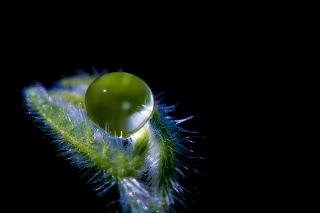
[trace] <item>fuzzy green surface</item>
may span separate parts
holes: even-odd
[[[174,134],[172,127],[167,124],[171,122],[158,110],[157,105],[155,105],[150,118],[146,118],[146,120],[134,133],[129,139],[130,143],[127,147],[123,146],[125,138],[110,137],[104,129],[96,125],[88,115],[85,97],[85,92],[90,86],[95,84],[96,76],[75,76],[62,79],[58,82],[59,88],[47,89],[40,85],[32,85],[24,89],[25,100],[30,110],[34,112],[43,122],[43,124],[49,127],[52,133],[79,154],[86,163],[85,167],[89,166],[98,170],[102,174],[106,181],[118,186],[119,191],[124,210],[130,212],[169,212],[174,202],[177,184],[177,174],[176,170],[178,163],[176,152],[178,141]],[[129,93],[133,98],[133,105],[140,106],[146,100],[139,100],[135,101],[137,97],[143,97],[150,96],[150,92],[149,87],[145,88],[144,81],[138,92]],[[120,84],[115,83],[111,81],[113,88]],[[92,95],[89,90],[88,96],[94,95],[94,90]],[[146,180],[143,179],[146,174],[148,175]]]

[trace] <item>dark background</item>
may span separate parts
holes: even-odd
[[[300,80],[290,80],[298,63],[295,39],[297,22],[290,20],[294,16],[286,14],[288,6],[247,4],[231,2],[206,5],[200,2],[148,5],[135,2],[131,5],[123,4],[119,7],[97,5],[93,7],[87,4],[50,4],[14,3],[14,5],[5,4],[1,22],[0,64],[1,94],[1,114],[4,121],[1,126],[1,180],[2,206],[5,212],[26,211],[37,212],[60,211],[83,212],[106,212],[105,203],[114,200],[117,194],[112,191],[102,199],[98,199],[85,177],[80,177],[77,168],[71,168],[64,158],[58,156],[51,138],[44,134],[26,114],[22,101],[22,88],[38,81],[49,87],[64,76],[73,75],[79,68],[89,72],[93,69],[115,71],[120,69],[137,75],[147,82],[155,94],[165,91],[165,104],[179,104],[173,116],[185,118],[194,114],[195,118],[183,124],[186,128],[197,132],[202,138],[195,139],[193,149],[196,154],[202,156],[205,160],[195,160],[196,168],[205,175],[190,172],[180,183],[192,192],[186,196],[186,209],[179,204],[176,208],[177,212],[220,212],[249,211],[258,212],[275,208],[275,204],[282,204],[284,210],[301,202],[287,204],[284,200],[289,192],[282,186],[291,183],[280,176],[282,172],[291,162],[291,156],[282,164],[277,160],[287,152],[292,143],[283,149],[279,148],[289,135],[296,136],[296,132],[288,134],[283,130],[288,127],[287,122],[295,119],[295,111],[286,118],[293,106],[282,106],[288,95],[297,95],[291,89],[300,84]],[[290,184],[289,194],[296,189]],[[305,69],[299,69],[297,76]],[[294,27],[289,30],[291,22]]]
[[[191,192],[185,195],[187,209],[180,205],[175,206],[176,212],[222,212],[232,210],[246,210],[252,206],[252,194],[248,194],[248,184],[255,176],[247,177],[245,168],[247,162],[244,150],[249,138],[243,135],[246,130],[247,110],[254,109],[254,105],[247,106],[245,102],[248,85],[254,60],[260,56],[252,57],[256,52],[248,47],[248,40],[242,38],[243,31],[241,19],[238,23],[233,19],[226,23],[226,15],[215,16],[212,11],[202,12],[202,8],[196,13],[185,12],[169,22],[162,22],[163,13],[153,22],[139,25],[140,21],[131,21],[127,18],[120,24],[114,23],[104,17],[102,25],[87,20],[87,16],[79,13],[75,18],[57,21],[59,15],[55,14],[42,22],[42,16],[24,16],[15,23],[8,23],[4,31],[1,62],[2,74],[2,111],[5,121],[2,155],[4,163],[2,169],[5,199],[5,203],[11,211],[21,209],[34,212],[61,211],[81,212],[85,210],[92,212],[107,212],[105,204],[117,198],[117,194],[111,190],[101,200],[97,197],[91,185],[87,184],[88,177],[82,177],[77,168],[71,168],[63,157],[58,156],[51,137],[46,135],[33,123],[33,119],[27,116],[23,103],[22,91],[24,87],[32,84],[36,81],[48,87],[63,77],[73,75],[80,69],[88,72],[105,69],[111,72],[121,70],[135,74],[145,80],[155,94],[165,92],[164,104],[178,104],[176,111],[172,112],[172,116],[184,118],[190,116],[194,118],[182,124],[186,129],[198,132],[191,149],[204,160],[194,159],[195,167],[200,173],[185,172],[186,178],[181,180],[181,184]],[[143,15],[140,20],[147,20]]]

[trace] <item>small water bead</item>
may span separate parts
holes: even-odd
[[[124,137],[128,137],[137,131],[148,121],[152,114],[154,107],[154,100],[152,92],[148,85],[140,78],[135,75],[125,72],[112,72],[103,75],[93,81],[88,88],[85,95],[85,105],[88,117],[101,128],[106,130],[111,136]]]

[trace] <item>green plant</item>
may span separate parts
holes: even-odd
[[[176,108],[163,104],[160,96],[154,96],[146,83],[138,77],[132,74],[124,72],[111,72],[90,74],[84,73],[60,79],[53,87],[48,89],[39,82],[23,88],[24,102],[28,109],[28,113],[43,124],[43,129],[51,132],[60,146],[59,150],[64,152],[64,156],[74,164],[91,172],[92,178],[96,184],[94,189],[101,195],[107,192],[110,187],[117,187],[120,197],[119,201],[123,212],[171,212],[176,201],[183,202],[184,187],[179,184],[179,176],[184,176],[181,168],[185,167],[184,158],[193,156],[192,151],[185,147],[185,143],[190,142],[190,138],[181,135],[189,131],[183,129],[179,124],[192,118],[176,119],[168,115]]]

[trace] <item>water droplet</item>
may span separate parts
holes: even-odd
[[[137,131],[148,121],[152,114],[154,107],[154,98],[151,90],[147,84],[140,78],[135,75],[125,72],[112,72],[103,75],[93,81],[86,91],[85,100],[85,105],[88,117],[91,120],[101,128],[106,130],[111,136],[124,137],[128,137]]]

